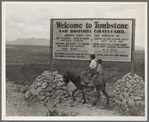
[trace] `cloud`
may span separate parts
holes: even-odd
[[[47,3],[43,2],[42,3],[36,2],[18,2],[20,3],[12,2],[14,3],[10,3],[6,4],[6,32],[7,30],[6,38],[9,40],[13,40],[19,38],[26,38],[30,37],[43,38],[49,39],[50,37],[50,19],[53,18],[136,18],[136,44],[140,44],[140,40],[142,39],[143,40],[141,44],[143,45],[146,36],[145,35],[145,29],[146,27],[145,23],[146,14],[147,16],[146,8],[145,4],[139,3],[141,4],[131,3],[111,3],[107,2],[107,3],[94,2],[90,3],[86,2],[77,2],[73,3],[65,2],[59,3],[61,2],[51,2]]]
[[[9,5],[8,3],[6,14],[6,22],[7,38],[8,40],[12,40],[17,39],[17,37],[18,35],[18,38],[35,37],[40,38],[44,37],[49,39],[49,34],[50,26],[48,26],[50,22],[50,18],[47,17],[46,8],[45,10],[45,5],[41,7],[42,6],[37,5],[33,6],[34,5]]]

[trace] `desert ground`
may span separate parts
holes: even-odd
[[[7,116],[46,116],[47,108],[47,106],[41,105],[43,104],[38,101],[33,104],[29,106],[27,106],[27,102],[24,98],[23,94],[21,92],[21,86],[19,90],[16,90],[15,85],[21,85],[22,87],[26,85],[30,86],[35,80],[37,76],[41,74],[45,71],[49,71],[50,69],[50,64],[49,59],[50,53],[50,49],[47,45],[47,47],[43,46],[25,46],[7,45],[6,48],[6,82],[7,86],[6,105],[6,110]],[[61,109],[61,111],[65,111],[67,110],[69,114],[70,112],[68,111],[74,111],[76,112],[71,112],[71,116],[120,116],[121,114],[115,111],[114,111],[103,109],[97,106],[92,107],[89,102],[85,105],[81,103],[74,102],[66,105],[56,105],[58,106],[56,107]],[[116,81],[131,71],[131,63],[117,62],[103,62],[102,66],[103,68],[103,72],[107,82],[106,91],[109,92],[113,89],[113,86]],[[78,74],[85,69],[89,65],[89,61],[67,60],[53,60],[53,71],[58,71],[59,74],[63,75],[66,71],[68,69],[72,72]],[[145,71],[144,67],[145,67],[144,51],[142,50],[135,50],[135,55],[134,68],[135,74],[139,75],[141,77],[145,80]]]

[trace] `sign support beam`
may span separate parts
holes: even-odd
[[[52,23],[53,25],[53,20],[51,18],[50,23],[50,63],[49,61],[50,65],[50,72],[53,72],[53,27]]]
[[[132,56],[131,69],[131,74],[133,77],[134,73],[134,61],[135,47],[135,19],[133,19],[132,22]]]

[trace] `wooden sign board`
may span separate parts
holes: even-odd
[[[95,54],[96,58],[97,59],[101,59],[104,61],[110,61],[127,62],[131,62],[132,60],[132,46],[134,50],[134,41],[133,37],[134,29],[134,19],[118,19],[94,18],[75,18],[77,19],[71,18],[73,19],[51,19],[51,33],[50,35],[52,56],[50,56],[54,59],[76,60],[89,60],[90,58],[90,54]]]

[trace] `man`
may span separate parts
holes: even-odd
[[[94,54],[90,55],[90,57],[91,61],[89,67],[85,69],[86,70],[81,73],[82,77],[85,81],[89,81],[89,79],[87,77],[88,74],[91,74],[95,72],[95,69],[97,65],[95,58],[95,55]]]

